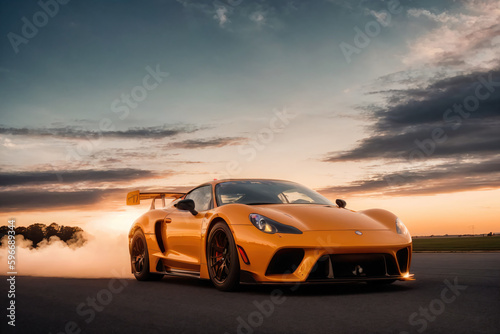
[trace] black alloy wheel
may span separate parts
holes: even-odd
[[[239,277],[240,271],[239,260],[233,236],[228,226],[223,222],[217,222],[210,232],[207,244],[207,262],[210,279],[217,289],[224,291],[231,291],[236,289],[239,284]]]

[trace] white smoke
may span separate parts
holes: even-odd
[[[54,235],[49,241],[45,240],[39,243],[37,248],[30,248],[32,242],[24,239],[21,235],[16,236],[15,270],[17,275],[32,276],[59,277],[97,278],[120,277],[131,277],[127,233],[115,234],[109,231],[94,230],[92,234],[84,232],[84,237],[88,240],[83,245],[76,243],[67,244]],[[13,271],[8,268],[7,235],[2,239],[2,247],[0,247],[0,269],[3,274]]]

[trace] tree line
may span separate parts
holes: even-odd
[[[47,226],[47,225],[40,223],[36,223],[26,227],[22,226],[19,226],[15,228],[16,235],[22,235],[24,239],[32,241],[34,248],[38,247],[39,243],[45,240],[49,240],[52,236],[56,236],[62,241],[68,244],[72,244],[76,242],[85,243],[85,238],[81,232],[84,232],[81,227],[58,225],[57,223],[53,223]],[[9,226],[0,226],[0,246],[4,236],[8,234]]]

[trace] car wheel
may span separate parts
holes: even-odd
[[[240,271],[239,260],[233,236],[228,226],[222,222],[217,222],[210,232],[207,244],[207,263],[209,275],[212,282],[217,289],[224,291],[231,291],[236,289],[239,285]]]
[[[142,281],[148,281],[159,280],[164,276],[161,274],[154,274],[149,271],[149,255],[146,240],[144,234],[139,228],[134,234],[131,244],[131,250],[130,250],[132,270],[134,275],[137,280]]]

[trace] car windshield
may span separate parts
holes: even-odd
[[[217,184],[215,188],[216,199],[219,206],[227,204],[236,203],[251,205],[264,204],[312,204],[333,205],[330,201],[318,193],[299,184],[291,182],[285,181],[255,180],[246,180],[242,181],[230,181]]]

